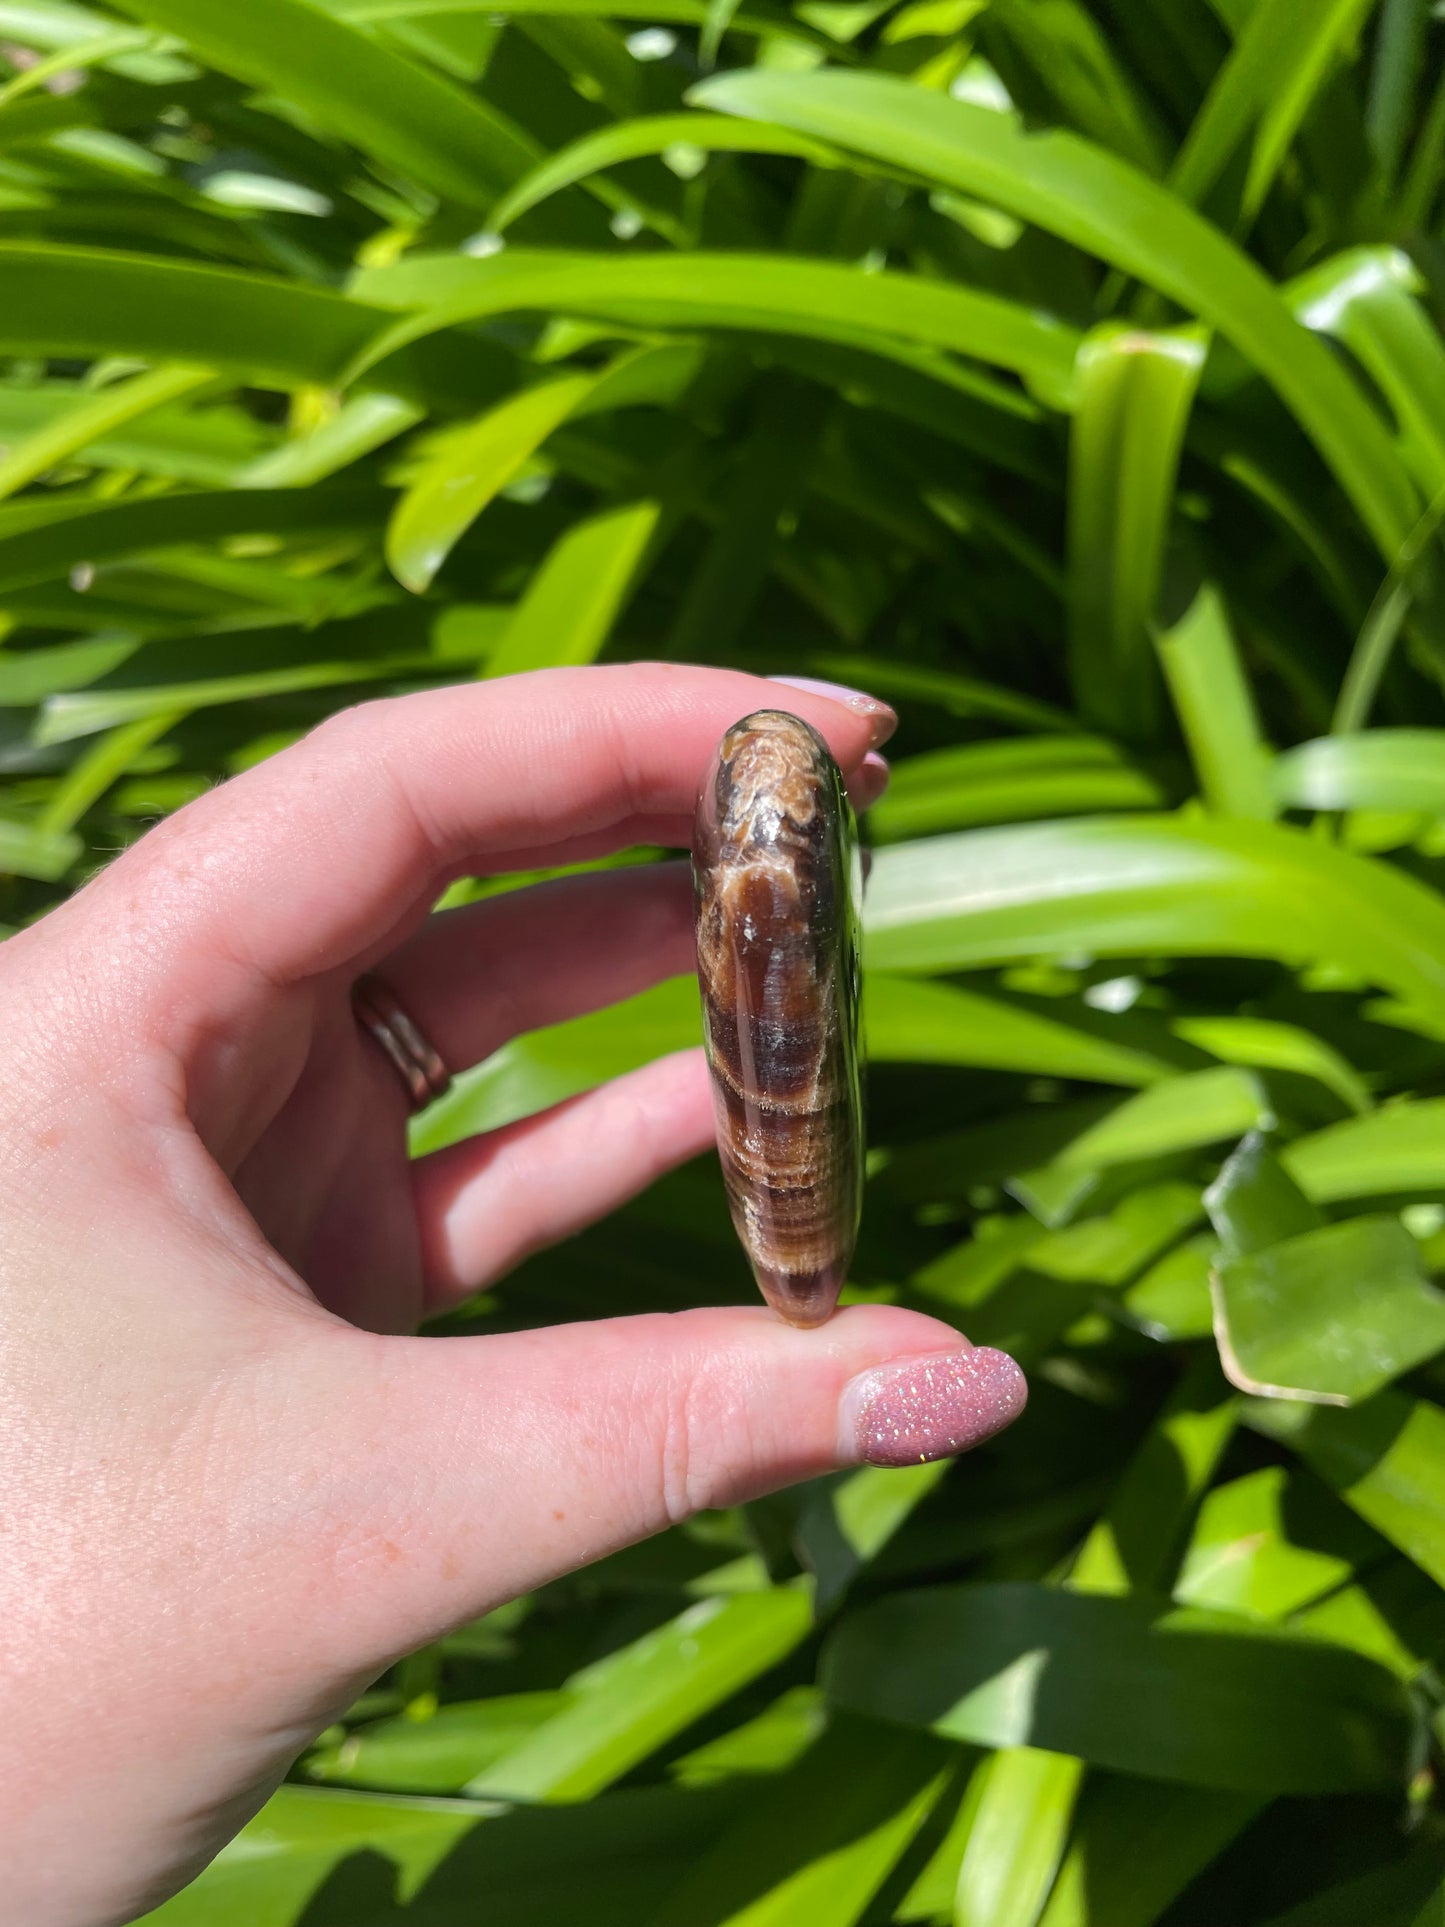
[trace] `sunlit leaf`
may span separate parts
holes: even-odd
[[[532,163],[536,151],[520,132],[475,96],[449,85],[420,63],[413,63],[304,0],[249,0],[245,22],[205,0],[119,0],[123,9],[182,39],[219,68],[251,83],[272,87],[305,107],[321,124],[435,192],[471,205],[484,204]]]
[[[1407,1721],[1404,1699],[1389,1674],[1341,1648],[1270,1634],[1230,1616],[1162,1606],[1144,1596],[1107,1597],[1015,1584],[988,1584],[895,1595],[856,1614],[831,1642],[824,1677],[831,1698],[842,1705],[984,1744],[1048,1746],[1118,1770],[1232,1790],[1310,1791],[1401,1782]]]
[[[397,578],[416,593],[424,593],[456,543],[479,514],[557,426],[571,414],[598,379],[589,373],[559,376],[521,391],[454,437],[426,465],[393,512],[387,534],[387,558]]]
[[[750,71],[703,82],[691,96],[701,106],[780,123],[990,200],[1088,250],[1166,293],[1231,340],[1264,373],[1312,436],[1386,556],[1392,558],[1414,518],[1413,494],[1380,423],[1362,394],[1319,344],[1302,334],[1273,288],[1247,258],[1173,196],[1106,151],[1063,132],[1027,133],[1012,117],[966,102],[948,99],[882,76],[829,73],[798,75]]]
[[[1147,735],[1155,701],[1157,680],[1150,635],[1163,567],[1176,472],[1187,421],[1205,358],[1205,343],[1195,335],[1156,333],[1110,327],[1089,335],[1080,350],[1069,476],[1070,663],[1077,700],[1084,714],[1132,739]]]
[[[706,1600],[688,1609],[679,1619],[590,1667],[569,1682],[570,1702],[469,1780],[465,1790],[472,1795],[527,1800],[576,1800],[596,1793],[742,1686],[780,1661],[808,1634],[812,1603],[801,1588],[776,1588],[767,1592]]]

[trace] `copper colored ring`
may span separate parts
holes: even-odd
[[[444,1061],[385,982],[373,974],[360,979],[353,989],[353,1004],[358,1020],[379,1044],[405,1085],[414,1112],[420,1111],[445,1094],[453,1081]]]

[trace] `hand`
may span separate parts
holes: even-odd
[[[0,1824],[8,1904],[28,1927],[86,1927],[133,1918],[191,1876],[266,1797],[300,1749],[394,1659],[498,1603],[679,1519],[866,1457],[882,1463],[960,1448],[1016,1416],[1024,1395],[1016,1367],[928,1318],[882,1306],[846,1311],[819,1333],[792,1332],[758,1306],[447,1341],[405,1337],[419,1319],[606,1211],[711,1140],[711,1108],[698,1053],[666,1059],[551,1112],[409,1166],[402,1081],[350,1008],[356,977],[377,966],[454,1070],[477,1062],[514,1034],[606,1003],[691,967],[691,899],[679,865],[596,873],[428,916],[453,876],[558,865],[635,843],[686,844],[698,776],[728,723],[779,698],[776,686],[737,674],[661,665],[551,672],[378,703],[337,716],[300,744],[176,814],[42,923],[0,947],[0,999],[9,1047],[0,1098],[1,1470],[8,1544],[0,1558],[0,1664],[11,1694],[0,1728]],[[883,706],[790,690],[787,704],[822,730],[854,785],[877,787]]]

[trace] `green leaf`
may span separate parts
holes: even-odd
[[[1073,1025],[1059,1016],[965,989],[872,973],[865,983],[864,1011],[869,1053],[876,1061],[947,1063],[1133,1086],[1154,1083],[1171,1074],[1172,1065],[1146,1050]]]
[[[0,591],[60,579],[83,563],[91,566],[183,543],[254,534],[276,535],[351,530],[375,525],[387,499],[379,493],[364,490],[268,493],[240,490],[170,495],[153,499],[98,505],[88,500],[30,501],[0,509]]]
[[[1133,1192],[1111,1211],[1046,1234],[1042,1225],[1025,1219],[996,1222],[986,1227],[988,1233],[967,1241],[916,1272],[912,1284],[926,1308],[949,1307],[945,1314],[964,1326],[976,1342],[1000,1345],[1026,1362],[1041,1357],[1095,1300],[1098,1289],[1116,1292],[1199,1219],[1198,1194],[1191,1186],[1168,1182]],[[1202,1331],[1209,1331],[1207,1279],[1201,1282],[1205,1307]],[[895,1166],[884,1172],[884,1195]],[[973,1176],[964,1165],[965,1184]]]
[[[696,1046],[702,1040],[696,980],[678,978],[609,1009],[541,1030],[507,1044],[484,1064],[458,1077],[452,1090],[413,1129],[413,1148],[419,1154],[478,1131],[493,1129],[590,1088],[668,1052]],[[865,986],[864,1009],[869,1055],[876,1062],[919,1062],[1002,1069],[1133,1086],[1152,1082],[1169,1074],[1169,1064],[1134,1046],[1099,1036],[1054,1017],[956,987],[919,983],[872,973]],[[1225,1137],[1243,1128],[1239,1103],[1226,1099]]]
[[[1115,745],[1095,737],[1053,735],[967,745],[903,759],[894,765],[889,791],[869,815],[869,827],[876,842],[887,842],[990,822],[1100,810],[1151,808],[1164,800],[1151,777],[1129,764]]]
[[[484,508],[517,473],[557,426],[567,419],[597,384],[599,377],[591,373],[564,375],[520,391],[447,440],[402,497],[391,518],[386,539],[387,560],[397,578],[416,594],[425,593],[453,548]]]
[[[210,0],[118,0],[121,8],[180,38],[215,67],[303,107],[318,123],[434,193],[470,206],[484,206],[532,164],[537,152],[531,142],[482,99],[444,81],[435,72],[303,0],[248,0],[245,19]]]
[[[61,415],[0,458],[0,500],[12,495],[71,456],[145,415],[210,385],[214,378],[210,371],[184,367],[158,369],[97,392],[65,415]]]
[[[86,466],[130,470],[211,486],[231,486],[246,465],[258,459],[274,444],[270,431],[232,404],[185,409],[178,407],[155,409],[75,451],[78,460]],[[42,433],[92,399],[93,392],[79,383],[50,381],[31,384],[0,383],[0,435],[8,444]]]
[[[1212,1336],[1213,1324],[1210,1283],[1215,1247],[1215,1239],[1207,1233],[1188,1240],[1156,1262],[1122,1294],[1122,1306],[1126,1317],[1158,1342],[1180,1341]]]
[[[1445,1488],[1445,1410],[1424,1400],[1414,1400],[1388,1389],[1363,1404],[1346,1409],[1306,1405],[1269,1404],[1250,1412],[1253,1425],[1282,1439],[1364,1519],[1438,1583],[1445,1587],[1445,1510],[1440,1501]]]
[[[1152,333],[1109,326],[1087,337],[1079,352],[1077,401],[1073,420],[1069,475],[1070,673],[1081,711],[1100,725],[1133,739],[1148,735],[1156,686],[1151,637],[1184,433],[1205,358],[1205,343],[1197,335]]]
[[[181,711],[175,710],[144,717],[115,729],[78,760],[49,797],[38,828],[46,834],[63,835],[73,829],[90,808],[162,737],[181,719]]]
[[[1084,1761],[1064,1754],[1017,1746],[991,1755],[977,1770],[976,1806],[960,1869],[953,1913],[954,1927],[1034,1927],[1054,1882],[1085,1770]]]
[[[1399,426],[1402,453],[1430,500],[1445,486],[1445,344],[1413,291],[1420,285],[1411,260],[1397,249],[1377,247],[1353,249],[1334,257],[1291,283],[1290,304],[1307,326],[1343,342],[1358,359],[1389,404]]]
[[[1282,1162],[1308,1197],[1320,1202],[1384,1195],[1432,1192],[1445,1186],[1445,1099],[1387,1105],[1365,1117],[1345,1121],[1303,1138],[1281,1151]]]
[[[1300,1027],[1269,1019],[1230,1015],[1177,1018],[1171,1027],[1177,1037],[1221,1060],[1258,1069],[1285,1071],[1312,1078],[1334,1094],[1349,1109],[1362,1113],[1371,1107],[1371,1097],[1363,1081],[1339,1052]]]
[[[1215,1182],[1203,1193],[1203,1202],[1220,1241],[1222,1255],[1228,1260],[1250,1257],[1284,1241],[1321,1229],[1327,1221],[1271,1150],[1262,1132],[1252,1132],[1223,1166]]]
[[[701,106],[786,125],[991,202],[1093,253],[1169,296],[1224,335],[1265,375],[1317,446],[1387,559],[1392,559],[1416,518],[1415,497],[1376,413],[1344,370],[1292,319],[1277,292],[1257,267],[1186,205],[1121,160],[1066,132],[1027,133],[1012,117],[881,76],[830,72],[800,75],[754,70],[717,77],[694,88],[689,99]]]
[[[472,1795],[527,1800],[578,1800],[599,1792],[737,1690],[778,1663],[806,1637],[812,1624],[811,1600],[804,1589],[793,1587],[702,1601],[667,1624],[569,1680],[570,1703],[518,1745],[496,1759],[465,1788]]]
[[[674,1779],[685,1786],[712,1786],[740,1774],[770,1773],[790,1766],[818,1738],[828,1720],[819,1690],[811,1684],[787,1689],[768,1705],[762,1713],[671,1762],[668,1770]]]
[[[1295,965],[1326,957],[1426,1010],[1445,1011],[1445,907],[1434,892],[1396,872],[1276,825],[1140,816],[967,832],[880,851],[875,859],[864,914],[869,962],[875,969],[943,971],[1086,951],[1098,956],[1221,954],[1271,956]]]
[[[1016,1195],[1048,1223],[1071,1210],[1081,1180],[1089,1181],[1100,1170],[1235,1138],[1274,1122],[1267,1097],[1254,1074],[1233,1066],[1222,1066],[1164,1080],[1122,1101],[1055,1151],[1047,1163],[1016,1176],[1010,1184]]]
[[[700,1045],[702,1035],[696,978],[677,978],[601,1012],[542,1030],[512,1041],[475,1070],[461,1074],[450,1091],[412,1129],[413,1155],[422,1155],[476,1132],[494,1129],[595,1086],[670,1051]]]
[[[1419,135],[1413,146],[1405,178],[1401,186],[1399,201],[1402,228],[1406,230],[1422,228],[1427,224],[1432,207],[1438,195],[1445,166],[1445,75],[1441,75]]]
[[[1280,804],[1289,808],[1341,811],[1360,809],[1415,811],[1433,816],[1445,814],[1445,730],[1380,729],[1317,738],[1283,753],[1274,762],[1273,787]]]
[[[1396,1218],[1361,1216],[1270,1245],[1268,1249],[1221,1262],[1215,1278],[1216,1328],[1222,1361],[1232,1382],[1251,1394],[1345,1405],[1370,1396],[1386,1383],[1445,1348],[1445,1297],[1433,1290],[1423,1276],[1414,1240]]]
[[[1237,1401],[1228,1394],[1211,1362],[1201,1357],[1190,1369],[1143,1440],[1063,1582],[1072,1589],[1113,1594],[1155,1589],[1170,1575],[1181,1533],[1235,1428]],[[964,1927],[1034,1927],[1048,1900],[1070,1836],[1073,1813],[1084,1779],[1084,1762],[1070,1755],[1017,1747],[997,1753],[978,1770],[975,1811],[960,1869],[954,1917]]]
[[[1400,549],[1379,586],[1360,627],[1335,704],[1330,726],[1337,735],[1362,730],[1374,705],[1394,648],[1418,598],[1430,592],[1430,582],[1420,566],[1445,519],[1445,490],[1440,492],[1420,519],[1407,542]]]
[[[1414,91],[1422,62],[1428,12],[1421,0],[1384,0],[1369,88],[1366,121],[1370,142],[1383,175],[1388,181],[1396,175],[1411,121]]]
[[[0,88],[0,109],[62,75],[67,75],[108,63],[123,55],[147,49],[157,44],[155,36],[143,30],[124,28],[98,34],[91,38],[69,43],[50,56],[19,72]]]
[[[1265,819],[1276,815],[1269,754],[1262,739],[1252,694],[1245,676],[1222,597],[1208,585],[1200,591],[1184,616],[1158,639],[1158,652],[1173,703],[1186,738],[1204,797],[1212,810],[1221,815]]]
[[[34,730],[37,745],[46,748],[120,726],[141,730],[156,725],[164,730],[185,714],[263,698],[342,688],[398,677],[404,670],[427,667],[423,658],[373,658],[351,662],[331,658],[233,676],[210,675],[194,680],[130,688],[61,693],[48,699]]]
[[[382,23],[479,13],[489,16],[525,19],[535,16],[620,18],[702,27],[707,17],[707,0],[645,0],[634,0],[619,6],[619,0],[504,0],[500,8],[481,0],[319,0],[328,11],[356,21]],[[746,6],[745,1],[729,22],[731,32],[837,49],[831,35],[819,32],[791,12]]]
[[[245,468],[235,479],[239,486],[254,488],[290,488],[311,486],[334,475],[400,435],[423,419],[423,410],[408,400],[378,392],[351,397],[332,417],[311,433],[280,445]]]
[[[595,661],[635,586],[658,529],[664,505],[657,500],[642,500],[604,509],[574,523],[558,541],[536,572],[487,663],[489,677],[542,668]]]
[[[578,1866],[587,1868],[589,1920],[597,1927],[635,1927],[705,1849],[736,1808],[735,1798],[719,1792],[648,1789],[578,1806],[505,1810],[489,1803],[283,1787],[198,1882],[147,1919],[148,1927],[294,1927],[308,1915],[355,1920],[358,1905],[385,1927],[411,1919],[452,1923],[475,1915],[477,1895],[485,1893],[489,1927],[549,1927],[574,1903]]]
[[[863,1468],[838,1479],[819,1482],[799,1515],[794,1538],[800,1560],[814,1577],[820,1615],[837,1602],[855,1578],[878,1556],[913,1513],[947,1475],[947,1460],[895,1469]]]
[[[666,154],[675,149],[695,150],[699,156],[717,152],[760,153],[799,157],[824,166],[834,163],[834,154],[826,145],[783,128],[754,128],[721,116],[697,114],[668,114],[611,124],[587,135],[547,157],[495,205],[489,217],[489,231],[499,235],[523,214],[564,188],[582,181],[600,170],[635,159]]]
[[[1445,1847],[1436,1839],[1425,1839],[1403,1857],[1333,1885],[1297,1906],[1272,1916],[1262,1927],[1354,1927],[1366,1920],[1374,1927],[1437,1927],[1445,1910]]]
[[[386,313],[323,289],[234,270],[108,251],[0,242],[0,272],[7,295],[0,313],[0,353],[84,359],[110,354],[202,365],[237,374],[260,385],[332,384],[387,324]]]
[[[1301,1629],[1349,1646],[1381,1661],[1408,1682],[1417,1681],[1425,1665],[1437,1668],[1445,1651],[1442,1645],[1438,1587],[1417,1567],[1404,1558],[1390,1558],[1382,1564],[1372,1560],[1355,1582],[1332,1590],[1297,1613],[1294,1621]]]
[[[1057,117],[1150,172],[1163,171],[1164,140],[1146,97],[1115,53],[1112,38],[1081,0],[997,0],[984,14],[985,43],[994,59],[1002,59],[1006,51],[1028,68],[1029,78],[1057,103]]]
[[[699,43],[699,55],[704,66],[711,67],[716,64],[721,45],[741,0],[708,0],[706,15]]]
[[[1248,1825],[1265,1803],[1260,1794],[1181,1787],[1093,1773],[1078,1812],[1070,1845],[1041,1920],[1041,1927],[1151,1927],[1194,1878]]]
[[[939,1797],[954,1751],[933,1738],[845,1717],[839,1718],[786,1773],[762,1785],[732,1825],[723,1831],[646,1927],[785,1927],[804,1920],[812,1927],[852,1927],[919,1830]]]
[[[795,522],[822,456],[821,443],[834,402],[829,390],[780,372],[765,379],[758,389],[746,439],[730,463],[723,486],[717,490],[716,521],[668,631],[666,654],[685,660],[716,660],[736,649],[774,567],[781,568],[780,532]],[[839,626],[851,626],[847,611],[840,612]]]
[[[144,1920],[152,1927],[294,1927],[312,1894],[331,1870],[353,1853],[365,1852],[383,1857],[388,1870],[399,1876],[403,1892],[412,1892],[492,1809],[472,1803],[399,1799],[285,1786],[222,1852],[201,1880]]]
[[[1239,1403],[1224,1385],[1211,1359],[1201,1354],[1175,1388],[1157,1421],[1151,1426],[1072,1565],[1066,1583],[1072,1588],[1101,1594],[1160,1590],[1170,1582],[1184,1531],[1235,1431]]]
[[[1244,1792],[1308,1792],[1403,1784],[1410,1714],[1403,1693],[1385,1670],[1343,1649],[1258,1630],[1232,1616],[1170,1608],[1141,1596],[1108,1597],[1019,1584],[980,1584],[893,1595],[852,1616],[828,1643],[823,1681],[833,1703],[988,1745],[1045,1747],[1125,1772]]]
[[[1359,1567],[1376,1562],[1381,1548],[1374,1536],[1305,1471],[1270,1465],[1216,1487],[1203,1502],[1173,1591],[1181,1603],[1230,1611],[1278,1622],[1347,1583]]]
[[[78,858],[82,847],[78,838],[63,831],[50,831],[0,816],[0,876],[22,876],[51,881],[61,879]]]
[[[1217,75],[1171,168],[1170,185],[1181,198],[1195,205],[1202,205],[1238,151],[1249,142],[1249,161],[1239,198],[1242,226],[1251,225],[1304,119],[1341,51],[1351,43],[1371,7],[1372,0],[1326,0],[1302,9],[1291,0],[1262,0],[1249,14],[1229,56]]]
[[[1074,723],[1068,712],[1024,693],[969,676],[898,660],[853,653],[841,654],[818,653],[808,659],[811,670],[824,677],[854,677],[869,690],[883,696],[928,705],[955,717],[984,717],[1034,731],[1074,733]]]
[[[394,267],[364,271],[352,279],[358,301],[414,312],[370,346],[355,372],[429,334],[458,324],[529,311],[569,314],[644,330],[706,328],[800,334],[887,354],[892,343],[946,348],[1021,374],[1042,394],[1062,404],[1071,390],[1077,335],[1066,324],[1001,297],[917,275],[874,273],[797,257],[748,254],[581,254],[511,249],[481,260],[457,256],[413,256]]]
[[[565,1696],[557,1692],[543,1691],[446,1704],[424,1719],[403,1717],[375,1722],[334,1745],[316,1747],[303,1758],[304,1772],[312,1779],[335,1784],[418,1793],[455,1793],[492,1761],[521,1743],[536,1727],[559,1710]]]

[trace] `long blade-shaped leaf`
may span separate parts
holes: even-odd
[[[603,510],[569,528],[538,569],[487,664],[487,675],[513,674],[540,667],[585,663],[595,659],[637,579],[645,556],[657,530],[664,506],[656,500],[642,500]]]
[[[1254,219],[1301,123],[1339,51],[1358,30],[1374,0],[1320,0],[1320,4],[1301,9],[1293,0],[1263,0],[1250,14],[1228,60],[1220,70],[1171,169],[1170,184],[1176,193],[1196,206],[1204,202],[1242,144],[1250,140],[1249,164],[1239,200],[1245,225]]]
[[[800,1588],[777,1588],[767,1592],[701,1602],[673,1622],[601,1662],[570,1682],[575,1699],[467,1785],[469,1793],[496,1797],[557,1800],[585,1798],[611,1783],[669,1738],[783,1658],[806,1636],[811,1624],[811,1601]]]
[[[0,458],[0,500],[10,496],[91,443],[155,410],[195,393],[213,381],[211,371],[182,367],[159,369],[98,392],[41,429]]]
[[[398,504],[389,524],[386,546],[387,559],[397,578],[416,593],[424,593],[459,539],[485,507],[597,384],[596,374],[564,375],[521,391],[452,438],[425,467]]]
[[[0,242],[0,279],[6,294],[0,306],[0,353],[90,359],[114,355],[201,365],[240,376],[260,386],[336,385],[345,370],[389,324],[385,312],[306,283],[198,264],[89,248]],[[514,360],[492,344],[468,343],[466,374],[459,390],[482,400],[514,382]]]
[[[1158,681],[1150,635],[1163,567],[1178,463],[1187,420],[1205,358],[1205,342],[1193,337],[1108,328],[1089,337],[1080,350],[1077,403],[1073,420],[1069,479],[1070,661],[1075,696],[1084,715],[1130,739],[1150,735]]]
[[[1308,1791],[1403,1784],[1411,1716],[1401,1686],[1385,1670],[1344,1649],[1263,1632],[1255,1623],[1225,1615],[1170,1608],[1143,1596],[1109,1597],[1020,1584],[985,1584],[897,1594],[854,1615],[829,1641],[824,1682],[834,1703],[985,1744],[1042,1746],[1147,1777],[1243,1791]]]
[[[1157,643],[1164,674],[1207,801],[1219,814],[1266,819],[1275,815],[1269,756],[1261,735],[1257,714],[1223,602],[1215,589],[1204,587],[1186,613]]]
[[[673,114],[621,122],[596,131],[547,157],[512,188],[491,211],[488,228],[497,235],[541,201],[601,170],[638,158],[666,154],[673,149],[695,150],[699,156],[717,152],[763,153],[801,157],[819,165],[832,165],[836,157],[826,145],[785,128],[754,127],[719,115]]]
[[[510,313],[540,311],[574,314],[641,328],[711,328],[803,334],[880,351],[878,337],[953,350],[1019,373],[1061,403],[1070,390],[1078,335],[1066,324],[1001,297],[917,276],[864,272],[838,265],[785,256],[694,254],[592,255],[510,250],[487,259],[428,256],[358,275],[352,285],[360,300],[417,312],[370,347],[367,364],[441,328]]]
[[[318,122],[436,193],[471,206],[485,205],[538,158],[533,144],[485,102],[449,84],[430,69],[384,47],[357,28],[301,0],[247,0],[243,13],[208,0],[117,0],[123,9],[178,37],[222,70],[305,106]]]
[[[700,105],[789,126],[987,200],[1080,246],[1174,298],[1233,342],[1266,376],[1315,442],[1387,559],[1392,559],[1415,520],[1415,494],[1380,421],[1363,394],[1320,344],[1308,340],[1263,272],[1185,204],[1119,159],[1067,132],[1030,133],[1008,116],[886,77],[828,72],[798,75],[753,70],[704,81],[691,96]]]
[[[1396,872],[1279,826],[1133,816],[981,831],[931,839],[878,852],[864,911],[870,961],[875,968],[942,971],[1084,950],[1099,955],[1233,953],[1299,962],[1327,956],[1427,1009],[1445,1014],[1445,905],[1434,892]]]

